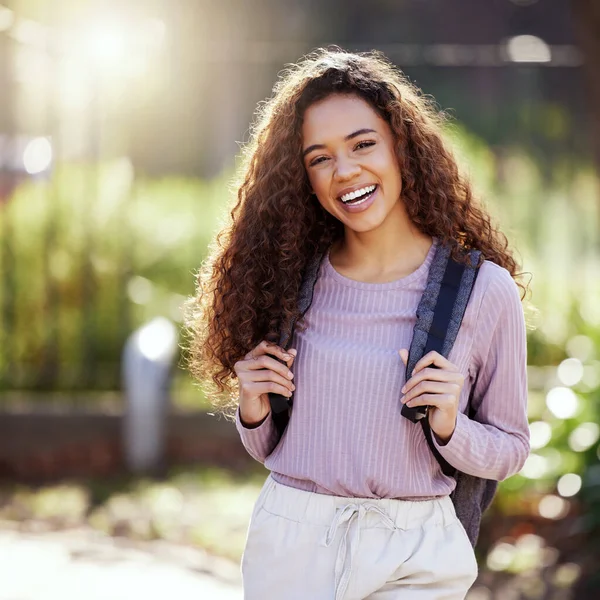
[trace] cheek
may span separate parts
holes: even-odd
[[[386,172],[386,176],[393,178],[400,179],[400,168],[396,156],[391,153],[387,152],[378,157],[378,164],[379,168]]]
[[[315,193],[319,196],[324,195],[329,188],[329,178],[323,170],[311,170],[308,176],[310,184]]]
[[[387,181],[388,189],[393,187],[398,192],[400,192],[402,188],[402,180],[400,168],[395,157],[396,156],[387,156],[386,158],[381,160],[380,167],[384,177]]]

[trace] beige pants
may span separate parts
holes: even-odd
[[[311,493],[278,484],[269,475],[262,489],[252,514],[242,564],[244,600],[462,600],[477,576],[477,565],[472,547],[448,497],[419,502],[385,499],[348,498]]]

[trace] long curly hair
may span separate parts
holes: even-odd
[[[308,262],[344,235],[343,225],[323,209],[311,190],[302,159],[301,129],[304,113],[310,105],[332,94],[353,94],[367,101],[390,126],[394,136],[402,180],[402,198],[409,216],[420,231],[452,245],[454,257],[460,260],[464,249],[476,248],[482,251],[482,257],[504,267],[517,280],[518,266],[509,248],[507,239],[493,224],[489,216],[475,200],[470,184],[459,172],[456,161],[441,137],[446,116],[379,52],[349,53],[335,47],[315,51],[284,70],[274,87],[272,98],[259,105],[249,141],[242,150],[242,161],[235,184],[238,197],[230,213],[231,220],[217,235],[198,274],[196,294],[187,303],[186,323],[190,339],[188,363],[192,375],[201,383],[207,397],[218,410],[230,415],[237,403],[238,386],[233,366],[262,340],[278,341],[280,330],[299,316],[296,303],[303,272]],[[524,295],[527,288],[517,281]],[[301,318],[296,325],[302,329],[304,325]]]

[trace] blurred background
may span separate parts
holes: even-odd
[[[600,253],[600,3],[594,0],[405,0],[138,0],[0,0],[0,600],[157,597],[241,599],[238,567],[250,513],[267,472],[247,456],[232,424],[213,415],[184,368],[181,305],[193,291],[194,275],[231,201],[229,183],[257,103],[269,96],[279,70],[316,47],[335,44],[354,51],[380,49],[455,119],[447,133],[482,199],[508,235],[526,271],[532,274],[528,301],[531,455],[521,472],[504,483],[484,522],[478,552],[481,573],[469,600],[597,598],[600,591]]]

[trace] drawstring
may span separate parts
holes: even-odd
[[[379,514],[384,524],[392,530],[396,529],[394,522],[384,511],[374,504],[350,503],[342,508],[338,509],[332,523],[327,532],[323,542],[325,546],[330,546],[334,539],[339,526],[347,522],[347,526],[343,534],[337,555],[335,567],[335,577],[336,585],[335,600],[342,600],[348,586],[351,574],[352,563],[360,538],[360,522],[369,511]],[[351,539],[350,545],[349,559],[346,563],[347,545],[347,538],[353,521],[355,523],[354,534]]]

